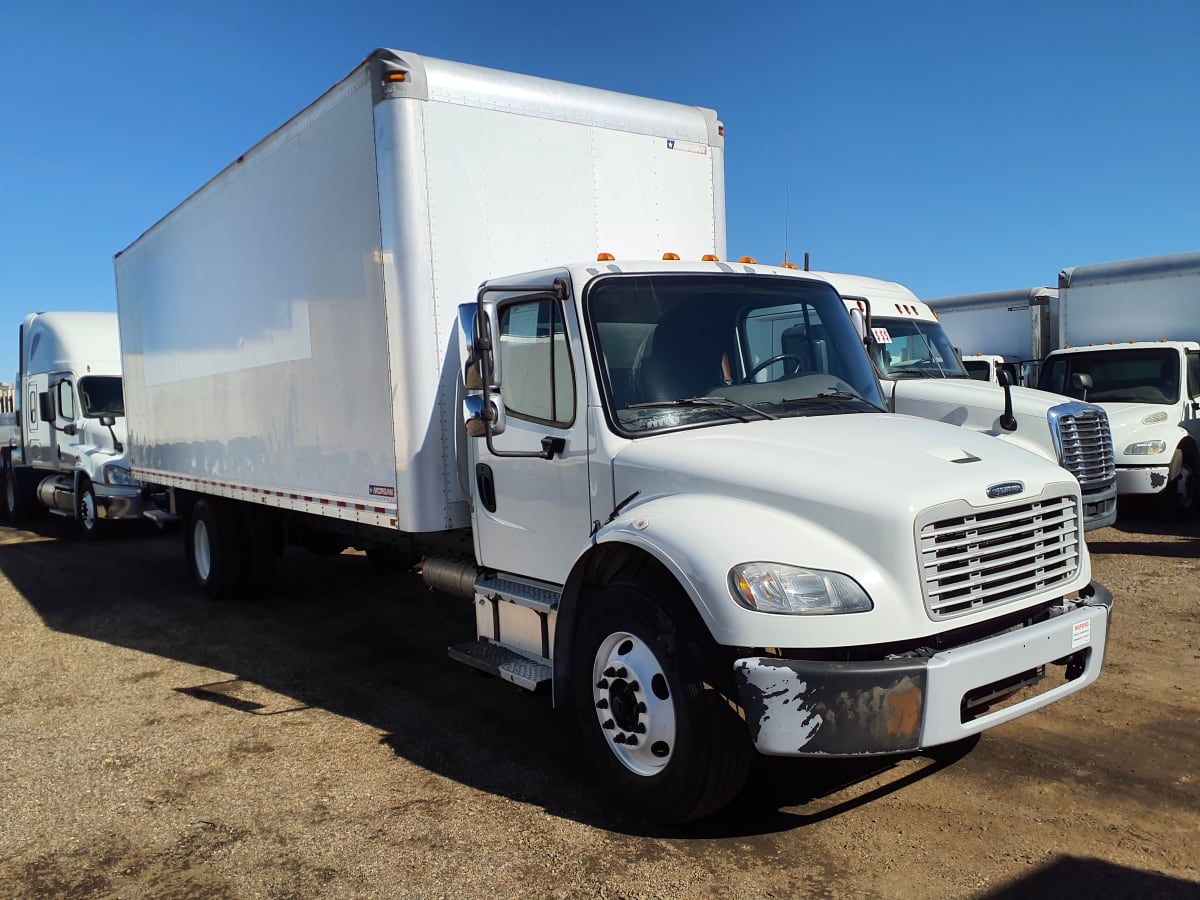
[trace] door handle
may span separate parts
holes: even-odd
[[[495,512],[497,508],[494,475],[492,468],[487,463],[477,463],[476,469],[477,493],[479,500],[488,512]]]

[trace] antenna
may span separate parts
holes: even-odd
[[[789,127],[786,138],[785,163],[785,212],[784,235],[784,248],[783,261],[785,265],[788,261],[789,235],[790,203],[790,158],[791,132]]]

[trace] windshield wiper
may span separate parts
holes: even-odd
[[[805,397],[791,398],[785,398],[781,403],[796,403],[830,401],[845,404],[847,400],[865,405],[872,409],[879,410],[879,407],[857,394],[839,389],[833,389]]]
[[[686,398],[668,401],[648,401],[628,405],[626,409],[639,409],[673,407],[691,407],[713,409],[723,412],[740,421],[747,422],[751,420],[734,413],[733,408],[743,409],[768,420],[779,418],[765,411],[741,402],[722,397],[710,396],[702,397]]]

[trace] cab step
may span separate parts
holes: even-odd
[[[528,690],[535,690],[552,679],[552,665],[548,659],[519,652],[487,639],[483,639],[472,642],[455,645],[448,648],[450,658],[493,675]]]
[[[475,584],[476,594],[488,600],[508,602],[534,610],[540,613],[550,613],[557,610],[561,597],[561,589],[557,586],[513,576],[489,574],[478,578]]]

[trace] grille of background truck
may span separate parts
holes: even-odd
[[[982,510],[963,503],[940,506],[921,515],[917,521],[918,552],[927,613],[937,621],[1012,602],[1069,582],[1078,572],[1080,561],[1080,509],[1072,493]]]
[[[1101,408],[1079,408],[1059,415],[1051,421],[1057,421],[1060,458],[1061,464],[1077,478],[1084,492],[1111,484],[1115,478],[1115,460],[1110,427],[1106,413]]]

